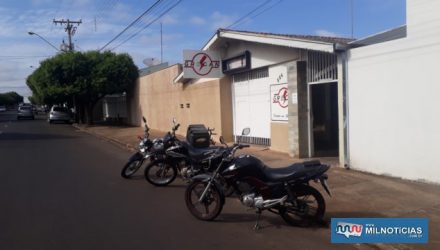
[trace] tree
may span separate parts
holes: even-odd
[[[82,122],[86,121],[89,124],[93,123],[93,109],[97,102],[103,97],[108,94],[121,93],[127,90],[128,85],[134,82],[138,76],[138,69],[134,64],[131,57],[127,54],[117,54],[107,51],[102,53],[95,51],[88,52],[71,52],[60,54],[54,57],[47,59],[41,63],[39,68],[34,71],[27,79],[27,84],[32,91],[34,100],[50,105],[60,103],[68,103],[74,106]]]
[[[6,93],[0,93],[0,105],[15,105],[23,102],[24,99],[23,96],[22,96],[15,92],[8,92]]]

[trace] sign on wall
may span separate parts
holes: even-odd
[[[286,83],[282,84],[273,84],[270,86],[271,98],[271,117],[272,121],[288,121],[288,101],[289,97],[288,90],[288,85],[289,84]]]
[[[221,60],[220,53],[216,51],[204,51],[188,50],[184,50],[183,53],[184,62],[183,69],[183,78],[219,78],[223,77],[221,66]]]

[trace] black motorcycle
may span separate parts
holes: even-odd
[[[254,156],[246,155],[234,156],[236,150],[250,146],[237,143],[225,150],[222,160],[212,174],[206,173],[194,176],[191,183],[187,188],[185,194],[186,205],[192,215],[201,220],[213,220],[220,214],[225,202],[225,197],[222,186],[218,181],[220,175],[228,185],[232,186],[243,205],[256,209],[257,219],[254,229],[258,229],[260,214],[264,209],[278,214],[288,223],[292,225],[305,226],[322,219],[325,212],[325,202],[320,192],[308,183],[313,180],[321,183],[327,193],[331,195],[326,181],[328,177],[325,173],[330,167],[317,161],[312,161],[300,163],[296,163],[284,168],[270,168]],[[241,135],[248,135],[251,130],[245,129]],[[220,142],[226,145],[221,136]]]
[[[194,129],[199,131],[195,133],[204,134],[204,136],[194,138],[197,141],[204,140],[200,147],[197,146],[187,141],[181,141],[176,138],[175,133],[170,134],[172,139],[171,140],[173,145],[168,146],[161,155],[156,157],[156,160],[150,162],[145,169],[145,177],[148,182],[156,186],[165,186],[173,182],[178,175],[179,175],[185,180],[189,181],[191,177],[204,172],[212,172],[221,161],[226,148],[222,146],[209,146],[215,143],[213,143],[212,137],[214,129],[206,128],[202,125],[189,125]],[[187,137],[191,137],[190,127],[187,133]],[[225,191],[229,194],[232,190],[227,188]]]
[[[139,150],[134,154],[130,157],[128,161],[122,169],[121,174],[122,178],[130,178],[133,174],[137,172],[138,170],[142,165],[144,161],[149,159],[151,155],[150,151],[153,146],[155,142],[156,141],[152,141],[149,137],[149,128],[146,121],[145,117],[141,117],[143,118],[144,126],[144,134],[142,137],[138,136],[139,141],[140,139],[139,146]]]

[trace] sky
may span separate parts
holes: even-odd
[[[127,53],[131,55],[136,65],[140,68],[145,67],[142,60],[153,57],[155,62],[160,62],[161,54],[161,40],[160,29],[162,23],[163,62],[176,63],[182,62],[182,50],[187,49],[200,49],[213,35],[218,28],[275,33],[347,37],[351,37],[353,23],[353,37],[360,38],[406,24],[405,0],[216,0],[163,0],[158,3],[134,25],[105,48],[118,53]],[[158,0],[1,0],[0,5],[0,92],[14,91],[26,97],[30,96],[31,92],[26,85],[26,79],[39,65],[40,61],[55,55],[59,52],[37,36],[30,36],[28,32],[36,33],[58,48],[64,39],[66,43],[68,39],[63,26],[54,24],[53,19],[68,19],[82,22],[77,28],[73,38],[76,51],[99,50],[154,4]],[[164,12],[173,6],[172,10]]]

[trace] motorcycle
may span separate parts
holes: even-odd
[[[175,129],[170,135],[172,144],[163,151],[160,157],[156,157],[156,160],[152,161],[146,166],[144,174],[147,181],[156,186],[166,186],[173,182],[178,175],[182,177],[183,180],[189,181],[191,177],[204,172],[213,171],[213,166],[217,166],[220,162],[225,149],[223,146],[215,146],[198,148],[185,141],[178,140],[175,136]],[[212,145],[215,143],[212,139],[214,129],[207,128],[207,131],[209,135],[209,144]],[[226,186],[225,187],[225,191],[228,195],[232,193],[232,189]]]
[[[139,150],[134,154],[130,157],[128,161],[122,169],[121,174],[122,178],[129,178],[135,173],[136,173],[143,163],[146,160],[151,157],[150,151],[152,147],[156,141],[152,141],[149,137],[149,130],[150,130],[147,124],[145,117],[141,117],[143,118],[144,126],[144,133],[143,137],[139,136],[138,137],[139,141],[140,139],[139,146]]]
[[[181,141],[177,138],[175,133],[180,126],[180,124],[176,123],[176,121],[173,117],[173,126],[171,131],[166,134],[162,140],[155,144],[152,150],[155,160],[150,162],[146,167],[144,173],[145,179],[150,183],[156,186],[165,186],[172,182],[177,177],[178,166],[182,165],[186,165],[186,157],[181,153],[183,153],[179,146]],[[170,153],[175,151],[175,154]]]
[[[191,183],[186,187],[185,198],[186,206],[191,214],[198,219],[207,221],[214,220],[220,213],[225,203],[225,198],[218,176],[222,177],[234,190],[243,205],[255,209],[257,217],[254,229],[260,229],[259,221],[261,212],[265,210],[278,214],[290,225],[305,226],[322,219],[325,212],[325,200],[319,191],[310,185],[310,181],[320,182],[326,192],[331,196],[327,183],[327,176],[325,172],[329,169],[328,165],[322,164],[318,161],[311,161],[293,164],[283,168],[270,168],[254,156],[246,155],[235,156],[236,151],[250,146],[244,144],[236,143],[229,147],[225,144],[224,139],[220,136],[220,142],[227,146],[222,159],[212,174],[206,173],[194,176]],[[250,128],[245,128],[242,134],[244,136],[250,134]]]

